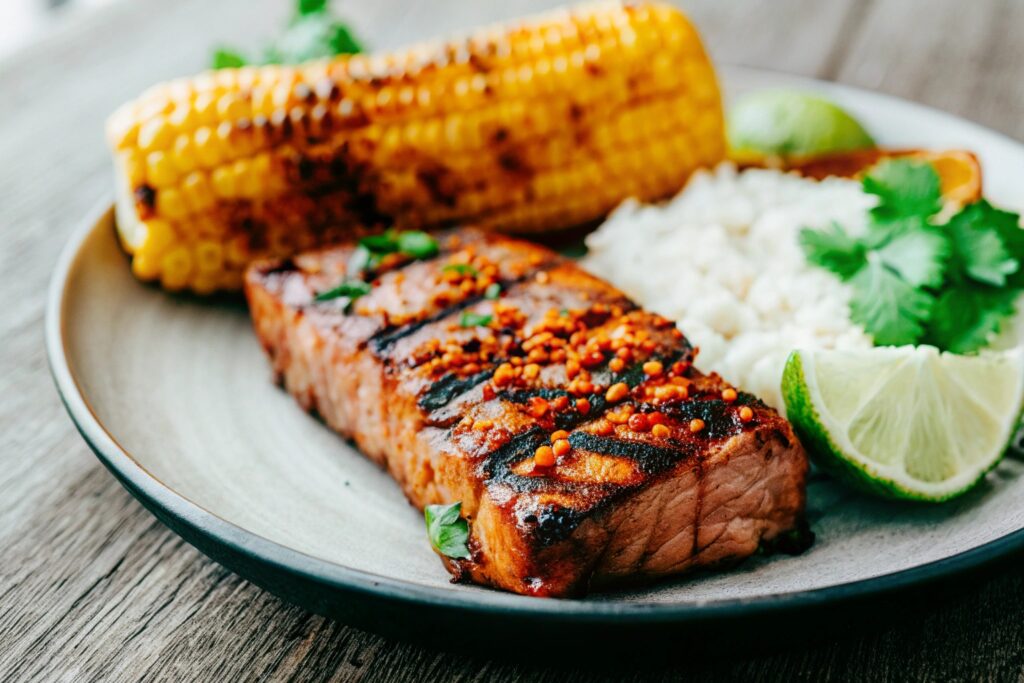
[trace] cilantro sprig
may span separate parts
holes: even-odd
[[[295,64],[311,60],[361,52],[362,47],[349,28],[332,14],[328,6],[328,0],[296,0],[295,14],[285,29],[264,51],[262,59],[251,59],[238,50],[230,47],[221,47],[215,50],[212,57],[212,68],[216,69],[241,67],[250,64]]]
[[[467,521],[460,516],[461,508],[461,503],[456,503],[449,505],[429,505],[425,507],[424,514],[428,536],[433,549],[449,558],[469,559],[471,555],[468,546],[469,530]]]
[[[401,231],[389,230],[381,234],[368,236],[361,239],[348,264],[350,272],[361,273],[375,270],[380,264],[381,259],[388,254],[398,253],[416,259],[430,258],[439,252],[439,246],[436,240],[427,233],[419,231]]]
[[[1018,215],[996,209],[983,200],[968,205],[946,221],[941,223],[942,198],[939,177],[931,163],[897,158],[880,163],[863,180],[864,191],[877,197],[879,203],[871,209],[867,232],[855,236],[836,223],[822,230],[802,229],[798,239],[809,261],[834,273],[851,286],[850,317],[872,335],[876,345],[931,344],[941,349],[963,354],[983,348],[1014,310],[1014,301],[1024,286],[1024,235]]]
[[[346,280],[337,286],[319,293],[314,297],[315,301],[319,302],[331,300],[344,297],[349,299],[349,303],[362,296],[364,296],[371,291],[371,286],[367,283],[360,280]]]
[[[470,311],[463,311],[460,316],[459,321],[459,325],[464,328],[489,325],[493,320],[493,316],[488,314],[481,314]]]

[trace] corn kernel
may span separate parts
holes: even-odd
[[[199,271],[204,273],[219,272],[223,264],[224,258],[224,251],[221,245],[216,242],[208,240],[203,240],[196,245],[195,254],[196,267]]]
[[[173,140],[174,132],[173,128],[164,117],[159,116],[148,121],[140,127],[138,138],[138,143],[140,150],[146,152],[167,149]]]
[[[187,248],[179,246],[173,249],[163,256],[161,263],[161,278],[162,284],[165,288],[173,290],[181,289],[187,286],[192,267],[192,261],[191,256]]]
[[[136,251],[154,257],[162,253],[176,238],[173,228],[166,221],[158,219],[152,219],[140,224],[140,239],[135,247]]]
[[[157,278],[160,274],[161,261],[158,255],[152,256],[146,253],[139,253],[134,256],[131,263],[132,271],[137,277],[143,280],[152,280]]]
[[[168,187],[173,185],[178,181],[179,177],[178,172],[171,160],[170,156],[162,151],[153,151],[147,157],[147,176],[149,185],[157,189]]]
[[[188,209],[181,193],[177,188],[169,187],[158,191],[156,195],[156,207],[158,214],[170,219],[175,219],[182,218],[188,214]]]
[[[220,142],[212,129],[206,126],[197,129],[193,137],[193,141],[196,159],[200,166],[208,168],[214,167],[221,163],[224,158],[220,145]]]

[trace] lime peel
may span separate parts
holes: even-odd
[[[870,148],[875,146],[874,140],[855,118],[833,102],[814,94],[784,90],[767,90],[753,93],[742,98],[731,107],[728,118],[728,136],[731,149],[734,155],[742,158],[762,155],[783,157],[802,156]]]
[[[1024,348],[970,357],[941,354],[932,347],[893,347],[856,351],[793,351],[783,373],[782,390],[790,420],[817,465],[831,474],[861,490],[885,498],[937,502],[952,499],[971,489],[999,462],[1014,435],[1024,407]],[[903,372],[932,373],[928,382],[918,381],[889,387],[850,412],[855,416],[845,421],[836,417],[825,398],[819,379],[827,384],[837,379],[828,374],[841,375],[842,390],[859,397],[863,393],[852,383],[850,374],[833,371],[845,363],[856,369],[856,363],[866,360],[882,373],[891,362],[893,375]],[[905,418],[908,422],[901,449],[869,441],[874,433],[861,434],[870,442],[863,448],[856,447],[850,435],[850,423],[864,410],[884,420]],[[929,481],[908,471],[908,459],[919,464],[937,462],[956,469],[951,475]],[[993,428],[982,434],[970,434],[979,421],[975,419],[967,430],[957,430],[947,421],[960,417],[969,421],[978,410],[988,410]],[[957,437],[983,437],[985,446],[966,458]],[[989,389],[998,393],[997,407],[978,396]],[[947,387],[946,396],[935,390],[930,396],[919,394],[923,386]],[[890,383],[891,379],[868,378],[876,387]],[[910,444],[934,443],[935,449],[913,448]],[[943,434],[934,430],[937,412]],[[823,378],[817,360],[826,360]],[[926,429],[930,417],[933,429]]]

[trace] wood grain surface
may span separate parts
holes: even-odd
[[[1024,575],[1016,561],[970,584],[957,598],[936,594],[930,604],[902,614],[879,614],[875,624],[853,628],[840,640],[794,645],[785,651],[710,660],[680,644],[678,658],[646,665],[622,653],[622,664],[589,667],[583,662],[537,665],[530,653],[558,643],[509,642],[510,657],[494,661],[427,650],[379,638],[294,608],[217,566],[165,529],[124,491],[89,452],[62,409],[48,374],[42,340],[45,291],[58,252],[77,223],[110,192],[110,169],[102,138],[103,119],[116,105],[158,80],[203,68],[210,46],[221,41],[253,48],[289,13],[289,0],[140,0],[115,4],[71,22],[0,66],[0,383],[0,681],[173,680],[557,681],[715,679],[776,680],[1015,679],[1024,674]],[[1024,140],[1024,3],[1017,0],[689,0],[683,3],[700,27],[715,58],[722,63],[754,65],[849,83],[931,104]],[[465,0],[352,0],[338,4],[370,45],[384,47],[533,10],[547,2]]]

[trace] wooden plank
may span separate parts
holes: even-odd
[[[210,562],[165,529],[127,495],[89,453],[67,419],[48,378],[41,340],[44,292],[56,256],[74,225],[109,188],[109,168],[100,130],[109,110],[155,81],[202,68],[210,45],[223,41],[252,49],[282,22],[289,3],[272,0],[179,1],[143,0],[114,4],[0,65],[0,239],[0,295],[6,307],[0,322],[0,528],[0,680],[410,680],[590,681],[743,678],[875,679],[883,677],[972,678],[982,669],[999,679],[1020,674],[1024,647],[1024,575],[1012,568],[953,602],[914,614],[904,623],[855,634],[847,640],[730,661],[708,661],[688,653],[678,663],[589,667],[574,661],[558,667],[531,665],[529,660],[497,662],[454,656],[387,641],[289,606]],[[1023,46],[1013,29],[1024,24],[1024,4],[1010,0],[977,2],[906,0],[815,2],[811,0],[687,0],[682,2],[698,23],[716,60],[828,77],[925,101],[1024,138]],[[343,2],[358,33],[385,48],[548,6],[546,0],[511,0],[500,3],[378,0],[372,3]]]

